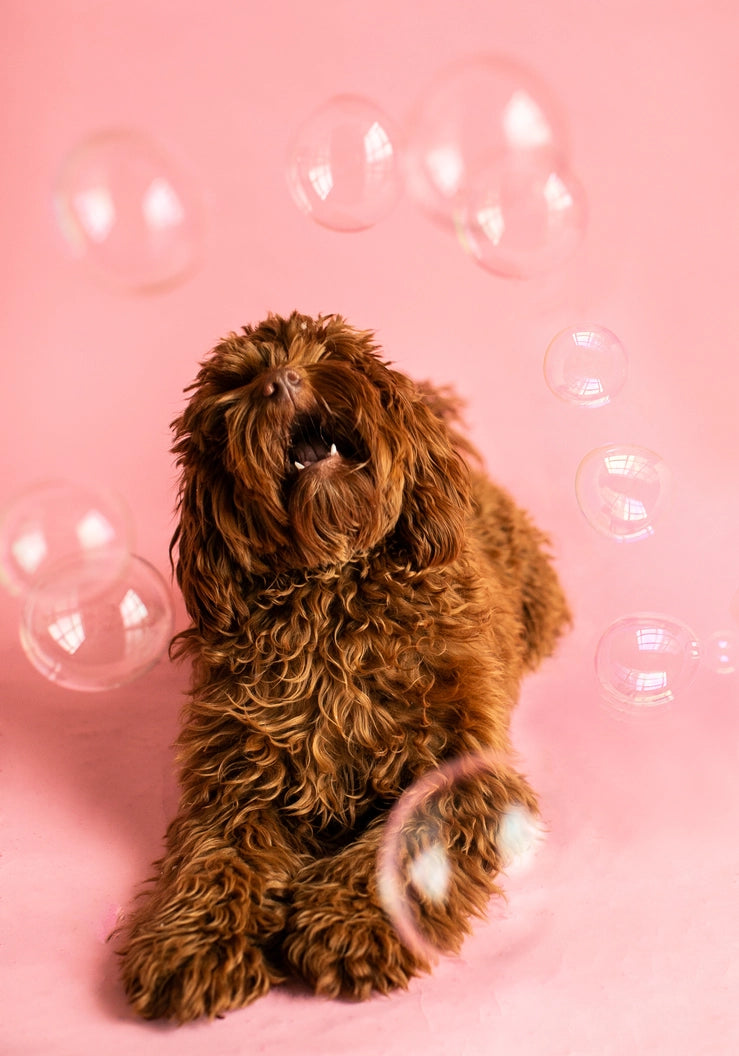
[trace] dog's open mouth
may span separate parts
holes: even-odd
[[[329,435],[328,431],[318,420],[308,417],[299,417],[295,422],[291,431],[290,441],[288,449],[288,461],[291,468],[299,472],[333,459],[339,459],[341,456],[335,440]]]

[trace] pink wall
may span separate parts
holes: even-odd
[[[78,694],[49,684],[27,664],[17,640],[18,602],[2,595],[2,929],[0,1049],[4,1054],[137,1053],[405,1054],[619,1056],[625,1053],[728,1054],[738,1050],[739,682],[704,665],[671,710],[647,722],[623,722],[602,705],[592,663],[597,641],[611,621],[634,610],[660,610],[688,623],[701,639],[731,624],[730,601],[739,587],[739,496],[737,243],[739,236],[739,7],[725,0],[609,3],[463,0],[243,4],[162,0],[5,0],[2,27],[3,160],[0,181],[1,504],[36,479],[59,476],[117,487],[134,511],[138,551],[166,573],[174,482],[167,429],[199,360],[220,335],[271,310],[340,311],[358,326],[376,329],[388,356],[411,374],[454,382],[470,399],[469,420],[491,468],[551,533],[578,621],[563,650],[526,684],[515,735],[552,832],[529,878],[510,880],[510,903],[478,927],[462,953],[401,995],[354,1007],[281,990],[222,1022],[177,1030],[133,1022],[121,1000],[104,935],[157,854],[172,798],[167,761],[186,674],[163,663],[137,683],[105,694]],[[339,91],[366,94],[401,122],[424,85],[446,62],[480,49],[512,54],[540,73],[557,94],[570,126],[572,161],[589,198],[590,222],[584,244],[571,261],[542,278],[516,283],[479,269],[407,200],[372,230],[347,235],[320,228],[296,209],[285,188],[284,160],[289,138],[306,112]],[[204,199],[205,245],[197,273],[165,293],[131,294],[100,281],[69,250],[56,225],[51,199],[61,163],[74,144],[100,129],[124,125],[147,132],[176,158]],[[674,498],[653,539],[623,546],[596,534],[579,512],[572,482],[584,453],[609,441],[654,447],[673,468]],[[630,379],[616,400],[598,411],[567,405],[550,393],[542,373],[543,352],[558,329],[582,321],[602,323],[619,335],[629,353]]]

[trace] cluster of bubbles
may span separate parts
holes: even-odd
[[[34,486],[11,500],[0,516],[0,579],[8,591],[21,599],[20,641],[28,659],[46,679],[72,690],[103,691],[125,684],[148,671],[164,654],[173,631],[174,616],[170,590],[156,569],[131,551],[133,539],[130,516],[123,502],[112,493],[67,482],[55,481]]]
[[[732,674],[739,665],[739,643],[734,630],[716,631],[700,646],[695,634],[683,623],[665,614],[637,613],[616,620],[602,635],[596,651],[596,672],[604,700],[618,711],[636,715],[654,714],[662,705],[669,704],[689,685],[700,659],[717,674]],[[660,455],[645,447],[614,442],[592,450],[580,461],[574,481],[578,505],[587,522],[600,534],[619,543],[632,543],[652,538],[670,499],[673,475]],[[544,356],[544,376],[551,391],[562,400],[583,408],[605,407],[622,388],[627,378],[627,357],[621,341],[609,330],[597,324],[565,328],[552,339]]]
[[[372,226],[389,214],[405,190],[428,216],[457,236],[461,245],[480,266],[502,277],[526,278],[551,270],[569,257],[580,243],[588,215],[583,188],[570,169],[565,126],[548,89],[526,68],[506,57],[483,55],[457,63],[441,72],[422,96],[402,127],[369,99],[343,94],[327,101],[301,124],[290,147],[287,166],[288,184],[297,205],[318,224],[337,231],[356,231]]]

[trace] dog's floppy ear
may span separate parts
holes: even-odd
[[[447,564],[455,560],[462,549],[466,520],[470,510],[471,492],[467,465],[455,449],[451,435],[444,419],[432,409],[427,398],[417,389],[401,411],[409,441],[409,467],[403,505],[395,530],[396,540],[401,550],[409,559],[413,567],[419,569]]]

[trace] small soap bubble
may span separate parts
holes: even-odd
[[[462,246],[482,268],[502,277],[524,279],[546,273],[568,260],[582,242],[587,222],[587,211],[584,191],[578,180],[561,161],[504,154],[475,170],[465,190],[459,194],[454,214],[458,237]]]
[[[509,180],[521,189],[524,178],[513,179],[517,165],[533,164],[536,172],[554,159],[567,157],[565,124],[549,91],[536,75],[517,62],[504,56],[479,55],[458,62],[443,70],[419,100],[410,119],[406,163],[408,189],[411,196],[431,217],[447,227],[453,227],[460,203],[478,184],[477,199],[484,193],[485,180],[480,177],[494,163],[502,166],[493,177],[492,184],[501,194],[502,172],[509,171]],[[507,201],[497,205],[511,220],[521,221],[520,212]],[[533,192],[530,177],[527,195]]]
[[[69,559],[94,559],[98,576],[102,574],[105,563],[109,578],[115,578],[127,560],[132,540],[131,519],[123,501],[113,493],[63,481],[52,481],[33,486],[10,500],[0,515],[0,579],[11,593],[19,595],[29,589],[39,575],[45,573],[58,562]]]
[[[569,327],[556,335],[550,343],[545,354],[544,367],[545,379],[552,392],[561,399],[584,407],[600,407],[606,405],[622,388],[627,376],[627,360],[624,348],[618,337],[605,327],[594,325]]]
[[[668,468],[660,456],[652,451],[638,446],[613,444],[597,448],[584,457],[577,470],[575,488],[580,509],[592,527],[605,536],[620,542],[630,542],[646,539],[654,534],[655,525],[669,497],[671,478]]]
[[[635,715],[653,714],[673,702],[689,685],[696,671],[700,657],[699,643],[691,629],[680,621],[669,616],[651,613],[639,613],[618,619],[604,632],[597,646],[595,664],[597,676],[605,702],[619,712]]]
[[[73,559],[55,565],[35,582],[25,597],[20,632],[21,644],[28,659],[45,678],[65,688],[92,692],[111,689],[136,679],[156,664],[166,650],[172,634],[174,618],[172,598],[166,583],[154,567],[138,556],[131,555],[121,574],[114,580],[110,579],[108,566],[104,559]]]
[[[290,148],[287,169],[289,189],[297,206],[319,224],[335,231],[354,232],[371,227],[386,216],[398,201],[402,188],[400,161],[400,136],[391,119],[373,102],[358,96],[342,95],[328,101],[307,118],[298,131]]]
[[[61,231],[73,250],[92,264],[98,274],[120,287],[137,292],[169,287],[188,277],[197,265],[201,253],[202,223],[199,198],[163,148],[144,134],[131,130],[108,130],[93,135],[76,146],[64,160],[55,192],[56,213]]]
[[[732,629],[716,631],[703,642],[703,660],[706,666],[715,673],[726,675],[734,674],[739,668],[739,634]]]
[[[505,776],[513,771],[510,759],[493,751],[458,758],[423,776],[404,793],[389,816],[378,857],[378,882],[381,901],[404,945],[432,964],[443,952],[450,952],[449,937],[459,905],[471,896],[470,881],[482,868],[491,874],[524,872],[532,866],[543,831],[538,819],[525,803],[510,802],[506,794]],[[470,803],[474,811],[474,819],[464,815]]]

